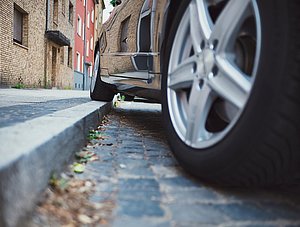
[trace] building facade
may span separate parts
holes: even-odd
[[[39,87],[45,87],[70,88],[73,84],[74,50],[75,8],[76,4],[75,0],[34,0],[30,1],[26,0],[1,0],[0,3],[0,67],[0,82],[2,86],[12,86],[16,84],[21,84],[32,88]]]
[[[80,90],[84,89],[88,91],[90,83],[90,79],[92,75],[93,59],[94,52],[95,34],[94,35],[96,21],[95,20],[95,11],[96,7],[99,7],[99,0],[76,0],[76,8],[75,15],[76,19],[75,30],[75,40],[74,63],[74,88]]]
[[[99,0],[99,4],[96,4],[95,7],[95,26],[94,35],[95,33],[94,43],[96,43],[97,39],[98,35],[99,37],[101,27],[103,23],[103,10],[106,8],[103,0]],[[95,47],[95,44],[94,45]]]

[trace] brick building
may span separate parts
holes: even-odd
[[[12,0],[0,0],[0,7],[0,81],[1,85],[8,86],[21,83],[25,86],[36,87],[53,87],[62,88],[73,86],[74,46],[74,39],[75,19],[74,15],[75,11],[75,0]]]
[[[89,89],[90,82],[90,78],[92,74],[93,60],[95,37],[95,32],[96,22],[98,27],[98,14],[96,17],[96,9],[102,11],[104,10],[102,8],[104,4],[102,0],[99,4],[99,0],[76,0],[76,8],[75,15],[76,19],[75,30],[75,40],[74,63],[74,89]]]
[[[94,35],[95,33],[94,43],[96,43],[98,35],[99,35],[100,31],[103,21],[103,10],[106,8],[103,0],[99,0],[99,4],[96,4],[95,7],[95,24]]]

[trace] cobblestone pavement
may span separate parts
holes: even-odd
[[[113,210],[106,217],[109,221],[108,226],[121,227],[145,227],[160,226],[164,227],[201,226],[209,227],[214,226],[241,226],[254,227],[265,226],[269,227],[282,226],[300,226],[300,191],[298,186],[291,186],[287,188],[279,188],[255,190],[234,188],[225,188],[207,185],[187,175],[178,165],[174,159],[166,142],[162,126],[160,106],[151,104],[134,104],[126,103],[117,108],[108,116],[110,123],[103,127],[109,138],[104,142],[113,146],[96,146],[94,150],[100,158],[99,162],[87,163],[85,172],[76,176],[81,179],[91,179],[96,182],[94,194],[90,196],[90,200],[95,203],[101,204],[108,201],[113,202]]]

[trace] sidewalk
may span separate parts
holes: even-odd
[[[96,127],[102,119],[103,115],[110,111],[112,103],[96,102],[90,100],[88,91],[44,90],[32,90],[0,89],[0,156],[0,226],[15,226],[21,223],[23,218],[30,212],[33,206],[38,200],[40,195],[47,186],[49,178],[52,172],[57,172],[63,169],[65,165],[69,162],[74,152],[79,150],[85,143],[87,134],[90,129]]]

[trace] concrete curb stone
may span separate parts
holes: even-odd
[[[85,145],[89,130],[99,125],[104,115],[110,111],[112,107],[112,103],[108,103],[93,101],[56,112],[8,127],[0,128],[0,196],[0,227],[22,226],[23,222],[31,211],[48,184],[51,173],[61,171],[71,159],[73,154]]]

